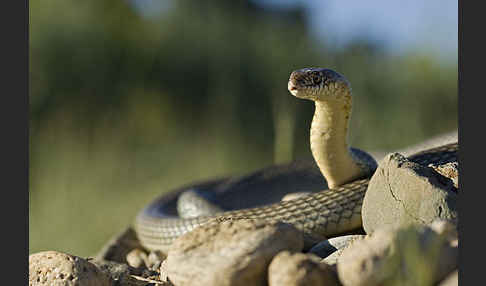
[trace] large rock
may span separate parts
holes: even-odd
[[[440,174],[430,167],[411,162],[399,153],[393,153],[386,156],[371,179],[363,201],[362,212],[363,227],[367,234],[381,227],[394,226],[412,224],[427,224],[437,219],[457,220],[457,191],[452,180]]]
[[[111,285],[111,281],[97,266],[82,258],[61,252],[53,251],[46,251],[29,255],[29,285],[57,285],[96,286]]]
[[[365,239],[353,241],[351,245],[344,250],[338,259],[337,268],[339,278],[342,284],[346,286],[387,285],[434,285],[443,279],[457,267],[458,248],[450,243],[451,235],[450,231],[443,231],[439,233],[429,226],[419,225],[412,225],[397,230],[393,228],[380,229],[369,235]]]
[[[269,286],[300,286],[339,285],[337,275],[334,271],[331,266],[320,262],[321,259],[317,256],[313,254],[295,253],[291,253],[288,251],[282,251],[274,257],[268,269],[268,282]]]
[[[267,277],[266,271],[273,257],[279,252],[285,250],[297,252],[303,250],[303,236],[301,232],[291,225],[280,222],[271,222],[259,220],[232,220],[228,221],[211,223],[198,227],[175,240],[168,252],[165,268],[169,280],[178,286],[191,285],[245,285],[266,285]]]

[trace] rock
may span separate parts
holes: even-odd
[[[342,251],[342,252],[337,262],[337,269],[340,282],[344,285],[378,285],[380,281],[380,277],[376,278],[379,275],[374,273],[382,271],[387,265],[382,263],[383,257],[387,256],[389,251],[389,247],[391,240],[391,235],[387,232],[376,231],[372,237],[367,236],[365,239],[357,241]]]
[[[46,251],[29,255],[29,285],[94,285],[92,286],[99,285],[111,285],[111,282],[109,278],[93,264],[82,258],[61,252],[53,251]]]
[[[159,270],[159,276],[160,280],[165,282],[169,282],[168,274],[167,269],[167,260],[164,260],[161,264]]]
[[[457,286],[458,284],[458,269],[447,276],[438,286]]]
[[[148,258],[144,251],[142,246],[139,241],[134,230],[130,226],[126,229],[112,238],[101,249],[91,262],[94,264],[113,281],[114,285],[134,286],[139,285],[146,285],[146,282],[136,279],[135,276],[142,277],[149,277],[154,273],[145,268]]]
[[[459,175],[458,166],[458,162],[448,162],[450,163],[435,165],[431,164],[428,166],[434,169],[434,170],[445,177],[449,178],[451,179],[453,183],[455,188],[458,189],[458,181]]]
[[[160,251],[151,251],[148,255],[142,250],[137,248],[129,252],[126,259],[128,265],[135,268],[142,268],[142,267],[150,269],[158,269],[163,260],[167,257]]]
[[[268,268],[268,286],[281,286],[328,285],[339,285],[337,275],[329,265],[320,262],[320,258],[314,254],[294,253],[287,251],[282,251],[274,257]]]
[[[150,252],[145,263],[147,268],[154,271],[158,271],[159,270],[162,263],[166,258],[166,256],[160,251],[156,250]]]
[[[322,258],[326,258],[327,257],[336,251],[345,247],[352,241],[358,239],[365,237],[364,235],[346,235],[332,238],[321,242],[312,247],[308,252],[316,255]]]
[[[410,161],[398,153],[393,153],[386,156],[381,162],[377,170],[371,179],[363,201],[362,210],[363,227],[367,234],[381,227],[394,226],[412,224],[428,224],[436,219],[457,220],[457,190],[450,179],[443,176],[429,167],[420,165]]]
[[[113,286],[117,285],[130,286],[143,286],[147,285],[146,278],[150,278],[154,277],[158,278],[158,272],[153,271],[143,268],[135,268],[128,265],[124,263],[120,263],[112,261],[95,259],[91,261],[104,273],[111,279]]]
[[[134,249],[127,254],[126,260],[128,265],[132,267],[137,268],[146,267],[147,263],[147,254],[143,251],[137,248],[138,249]]]
[[[189,285],[230,285],[234,286],[241,285],[266,285],[266,271],[274,255],[283,250],[301,251],[303,247],[303,236],[301,232],[291,225],[280,222],[272,222],[260,220],[246,219],[248,220],[231,220],[219,222],[217,220],[199,227],[175,240],[169,250],[166,265],[166,271],[171,282],[178,286]]]
[[[457,225],[454,224],[449,221],[445,220],[436,220],[429,224],[429,225],[431,229],[441,235],[444,235],[451,243],[451,245],[456,246],[458,246],[453,244],[458,241],[458,236]]]
[[[164,260],[166,259],[166,255],[164,255],[161,251],[157,250],[153,251],[151,251],[148,256],[148,261],[149,265],[153,265],[160,262],[160,263]]]
[[[140,243],[133,228],[129,227],[128,228],[111,238],[102,248],[94,258],[98,260],[103,260],[114,261],[120,263],[127,263],[127,254],[134,249],[143,249],[143,247]]]
[[[338,275],[341,282],[345,286],[368,285],[434,285],[444,278],[447,274],[457,268],[458,248],[451,246],[447,238],[447,234],[439,234],[430,227],[422,225],[411,225],[397,230],[393,228],[379,229],[364,239],[355,241],[343,251],[338,260],[337,267]]]
[[[156,270],[157,268],[158,270],[161,265],[161,264],[166,258],[166,257],[161,251],[155,250],[157,251],[151,251],[148,256],[147,263],[146,263],[148,268]]]
[[[282,201],[287,201],[299,198],[313,193],[311,192],[293,192],[295,193],[290,193],[285,195],[281,200]]]

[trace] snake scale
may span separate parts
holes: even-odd
[[[296,97],[314,101],[316,108],[311,127],[310,145],[315,162],[303,161],[296,161],[286,165],[273,166],[240,178],[225,178],[185,187],[160,197],[141,210],[135,220],[134,227],[141,244],[148,249],[166,252],[176,238],[202,224],[227,220],[258,219],[282,221],[293,225],[303,232],[307,246],[321,239],[347,233],[361,228],[361,207],[369,181],[377,166],[373,157],[358,149],[347,147],[347,137],[352,99],[350,85],[346,78],[333,70],[320,68],[306,68],[292,72],[288,84],[289,92]],[[177,199],[189,190],[200,193],[206,199],[226,211],[186,218],[177,217]],[[457,160],[458,143],[456,142],[421,151],[409,156],[409,160],[422,164],[439,164]],[[292,200],[271,203],[288,191],[308,191],[312,193]]]

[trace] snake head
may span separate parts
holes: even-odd
[[[345,77],[330,69],[320,68],[306,68],[302,69],[296,70],[291,73],[288,84],[288,89],[291,94],[299,98],[312,100],[315,101],[321,101],[335,99],[339,99],[340,96],[344,95],[349,96],[351,88],[349,83]]]

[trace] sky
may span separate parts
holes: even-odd
[[[345,44],[356,37],[367,36],[384,43],[392,53],[402,53],[414,49],[420,49],[439,57],[457,61],[458,45],[458,0],[410,0],[406,1],[390,0],[285,0],[253,0],[269,7],[281,7],[297,5],[302,5],[307,8],[311,21],[311,26],[314,34],[318,37],[326,37],[337,45]]]
[[[251,0],[264,6],[274,9],[289,7],[297,5],[305,7],[309,15],[312,32],[318,39],[323,39],[337,46],[345,44],[357,37],[368,37],[383,43],[389,52],[399,54],[418,49],[444,60],[457,62],[458,46],[458,0],[366,0]],[[129,0],[135,3],[147,14],[157,13],[153,6],[164,8],[170,7],[169,0],[162,1],[158,0]],[[164,2],[168,5],[159,5]]]

